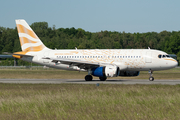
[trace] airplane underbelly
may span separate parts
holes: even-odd
[[[128,71],[129,70],[140,70],[144,69],[145,65],[145,63],[143,59],[139,61],[135,60],[133,61],[129,61],[127,64]]]

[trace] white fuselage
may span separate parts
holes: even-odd
[[[44,59],[42,58],[45,57],[55,58],[64,59],[79,60],[99,63],[100,67],[106,64],[113,64],[117,66],[122,70],[139,71],[145,71],[150,70],[154,71],[159,70],[164,70],[173,68],[177,65],[177,61],[174,59],[169,57],[159,58],[158,55],[166,55],[168,54],[162,51],[150,49],[106,49],[98,50],[100,49],[78,50],[57,50],[45,49],[45,50],[38,52],[28,52],[27,55],[35,56],[33,58],[31,57],[22,57],[21,59],[26,61],[35,63],[43,65],[50,67],[68,70],[84,70],[75,66],[58,63],[52,62],[52,60]]]
[[[16,24],[21,45],[22,51],[13,53],[13,57],[27,61],[39,64],[46,66],[60,69],[71,70],[88,71],[88,75],[84,76],[86,81],[92,81],[92,76],[97,76],[102,82],[108,78],[106,77],[129,76],[138,76],[140,71],[150,71],[150,76],[149,80],[153,81],[152,72],[158,70],[164,70],[173,68],[177,66],[177,62],[174,58],[169,57],[167,53],[158,50],[146,49],[100,49],[102,50],[95,49],[87,50],[89,49],[83,50],[76,50],[78,49],[72,50],[52,50],[46,47],[31,28],[24,19],[21,19],[16,20]]]

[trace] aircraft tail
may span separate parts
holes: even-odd
[[[16,25],[18,30],[19,39],[20,39],[21,48],[23,53],[32,52],[37,52],[42,51],[42,50],[47,48],[38,37],[35,33],[30,27],[25,20],[21,19],[19,20],[14,20],[16,21]]]

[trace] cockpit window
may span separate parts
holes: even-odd
[[[172,58],[168,55],[160,55],[162,54],[158,55],[158,58]]]
[[[163,55],[158,55],[158,58],[161,58],[162,56]]]
[[[170,58],[170,56],[168,55],[165,56],[168,58]]]

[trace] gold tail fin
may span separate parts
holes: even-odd
[[[25,20],[16,20],[17,30],[18,28],[18,33],[21,45],[21,47],[22,51],[26,53],[27,52],[37,52],[42,51],[45,47],[46,49],[46,47],[38,37],[35,33],[30,27]]]

